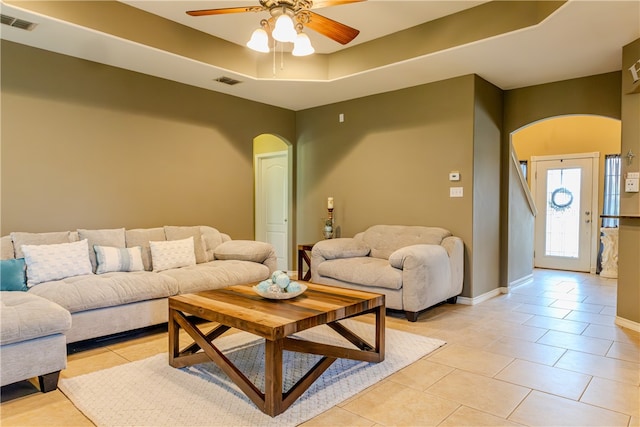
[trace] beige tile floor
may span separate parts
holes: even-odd
[[[533,282],[474,306],[459,305],[442,305],[422,314],[415,324],[394,313],[387,316],[387,327],[446,340],[447,345],[377,384],[307,422],[302,426],[376,426],[397,425],[486,426],[509,425],[550,426],[640,426],[640,333],[614,325],[616,281],[593,275],[536,269]],[[3,388],[0,422],[1,426],[79,426],[92,425],[60,391],[39,394],[29,382]],[[70,355],[68,366],[61,376],[70,377],[147,357],[167,350],[166,332],[161,331],[97,346]]]

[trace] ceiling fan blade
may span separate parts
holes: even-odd
[[[238,13],[251,12],[256,12],[261,11],[266,9],[260,6],[246,6],[244,7],[222,8],[216,9],[194,10],[185,12],[191,16],[198,16],[217,15]]]
[[[316,1],[313,1],[313,5],[311,9],[321,8],[333,6],[337,6],[345,4],[355,3],[359,2],[368,1],[366,0],[320,0]]]
[[[339,43],[344,45],[350,42],[358,35],[360,31],[346,25],[310,11],[310,20],[303,25],[325,36],[330,38]]]

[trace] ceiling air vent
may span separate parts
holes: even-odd
[[[222,77],[216,78],[215,81],[223,83],[229,85],[234,85],[242,82],[240,81],[229,77],[223,76]]]
[[[27,21],[9,16],[8,15],[0,14],[1,19],[1,23],[5,25],[30,31],[34,29],[37,25],[37,24]]]

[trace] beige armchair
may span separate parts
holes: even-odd
[[[320,241],[313,246],[311,261],[311,282],[333,285],[385,294],[387,308],[404,311],[409,321],[416,321],[420,312],[436,304],[446,301],[454,303],[462,290],[464,274],[464,246],[462,240],[443,228],[435,227],[392,225],[375,225],[351,238],[339,238]]]

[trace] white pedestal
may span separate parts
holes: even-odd
[[[603,251],[601,261],[602,269],[599,276],[606,278],[618,278],[618,228],[601,228],[602,235],[601,237],[601,241],[603,245]]]

